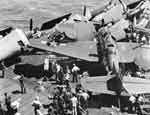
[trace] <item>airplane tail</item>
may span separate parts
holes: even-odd
[[[92,15],[89,8],[86,7],[86,5],[84,5],[83,13],[83,17],[84,15],[89,21],[91,19]]]

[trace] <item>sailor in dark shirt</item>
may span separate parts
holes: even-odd
[[[11,104],[11,97],[7,95],[9,94],[5,93],[4,92],[5,99],[5,103],[7,110],[8,115],[11,115],[12,111]]]

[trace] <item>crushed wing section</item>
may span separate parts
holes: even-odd
[[[61,54],[72,57],[77,58],[88,61],[92,61],[93,62],[98,61],[98,57],[94,55],[97,55],[96,42],[90,41],[77,42],[73,43],[75,42],[64,44],[60,44],[60,45],[55,47],[46,45],[47,44],[42,44],[42,41],[41,40],[37,40],[34,39],[30,40],[31,45],[30,46],[30,47],[37,48],[43,50],[50,51],[48,52],[53,52]]]

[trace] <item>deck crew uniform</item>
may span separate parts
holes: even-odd
[[[56,74],[57,78],[56,76],[57,79],[56,79],[61,85],[63,81],[63,69],[60,64],[56,64]]]
[[[77,97],[73,96],[71,99],[72,105],[72,115],[77,115],[77,106],[78,102]]]
[[[85,92],[81,92],[80,96],[82,97],[82,104],[81,104],[83,108],[83,109],[87,109],[88,105],[88,101],[89,95]]]
[[[12,111],[11,104],[11,97],[9,95],[8,97],[6,93],[5,98],[5,104],[7,109],[7,113],[10,114],[11,114],[11,109]]]
[[[34,101],[33,100],[32,105],[34,108],[34,114],[37,115],[38,115],[37,110],[41,110],[40,109],[42,105],[40,101],[39,102],[39,97],[36,97]]]
[[[49,74],[49,58],[47,56],[44,61],[44,78],[47,79]]]
[[[78,82],[78,77],[77,79],[78,75],[78,71],[80,71],[80,68],[74,64],[73,65],[72,71],[73,75],[73,79],[72,82]]]
[[[15,115],[20,115],[20,113],[18,111],[20,104],[21,98],[20,98],[15,101],[11,103],[12,112],[11,110],[12,113],[10,114]]]
[[[21,93],[26,93],[26,89],[24,83],[24,76],[22,74],[19,79],[20,86],[21,90]]]

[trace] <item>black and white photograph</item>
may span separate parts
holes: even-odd
[[[150,115],[150,0],[0,0],[0,115]]]

